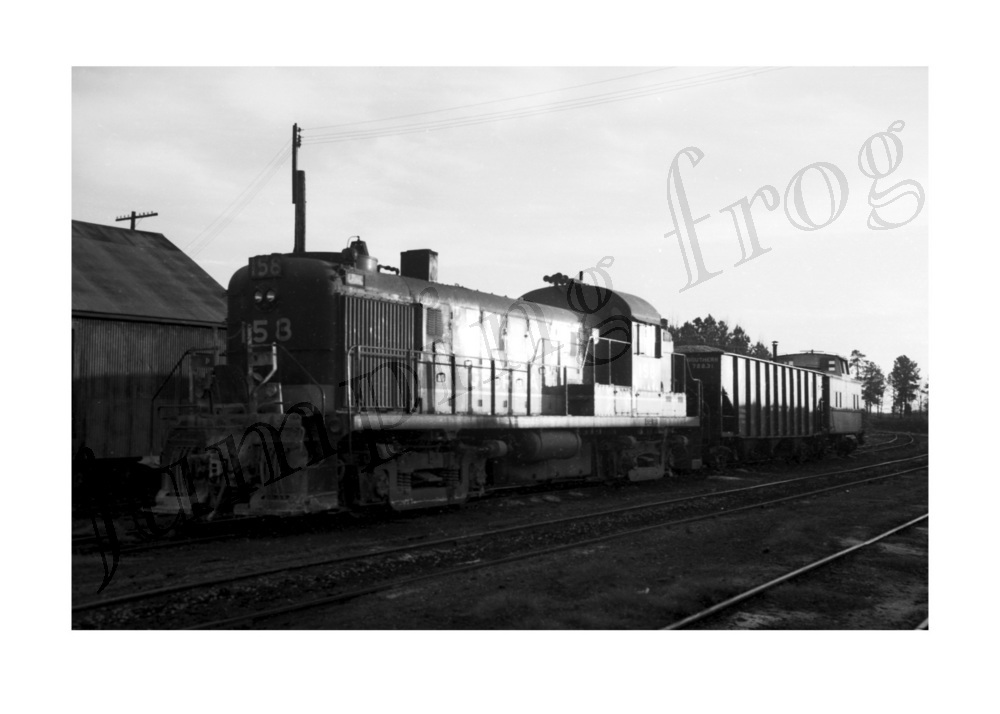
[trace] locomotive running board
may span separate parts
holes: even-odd
[[[629,416],[505,416],[458,414],[414,414],[384,412],[356,414],[352,416],[352,430],[461,430],[478,429],[487,430],[510,429],[593,428],[663,428],[674,427],[697,428],[699,424],[699,417]]]

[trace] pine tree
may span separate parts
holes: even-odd
[[[676,346],[701,345],[716,347],[731,353],[770,359],[772,355],[765,345],[759,341],[751,347],[751,338],[741,326],[735,325],[731,330],[724,320],[717,320],[710,314],[703,319],[699,317],[680,326],[667,326]]]
[[[749,356],[764,359],[772,359],[772,353],[762,342],[758,341],[749,352]]]
[[[861,375],[862,387],[862,397],[869,412],[874,404],[881,407],[883,397],[886,387],[886,380],[883,372],[874,362],[865,360]]]
[[[744,355],[750,353],[750,339],[741,326],[737,325],[733,330],[731,335],[728,340],[727,351],[736,354]]]
[[[894,362],[893,369],[888,378],[888,382],[894,388],[893,405],[894,413],[898,408],[900,416],[911,413],[911,402],[916,398],[920,380],[920,372],[917,364],[904,355],[900,355]]]
[[[855,369],[855,376],[859,379],[861,379],[862,367],[866,364],[865,361],[866,355],[858,350],[852,350],[849,362],[850,366]]]

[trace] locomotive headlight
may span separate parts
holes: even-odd
[[[254,294],[254,300],[255,304],[259,305],[262,303],[264,296],[260,290],[256,290]]]
[[[274,289],[268,289],[263,298],[269,303],[273,303],[276,299],[276,293]]]

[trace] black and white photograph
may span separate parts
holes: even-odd
[[[73,8],[63,52],[52,37],[8,67],[17,101],[7,113],[16,194],[6,273],[15,418],[8,421],[11,489],[11,643],[19,648],[17,710],[423,708],[445,711],[727,709],[858,711],[977,709],[988,669],[965,638],[990,629],[990,357],[992,156],[982,22],[949,48],[961,15],[849,2],[834,9],[793,5],[577,9],[562,4],[231,7],[182,3],[169,9]],[[40,13],[24,10],[25,40],[41,34]]]
[[[813,68],[770,66],[713,68],[75,68],[73,72],[73,628],[512,629],[898,629],[928,627],[928,429],[927,68]]]

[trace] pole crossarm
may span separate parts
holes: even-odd
[[[156,216],[159,214],[155,212],[146,212],[138,215],[136,211],[132,211],[131,214],[114,218],[117,223],[119,221],[130,220],[130,230],[135,231],[136,220],[143,218]]]

